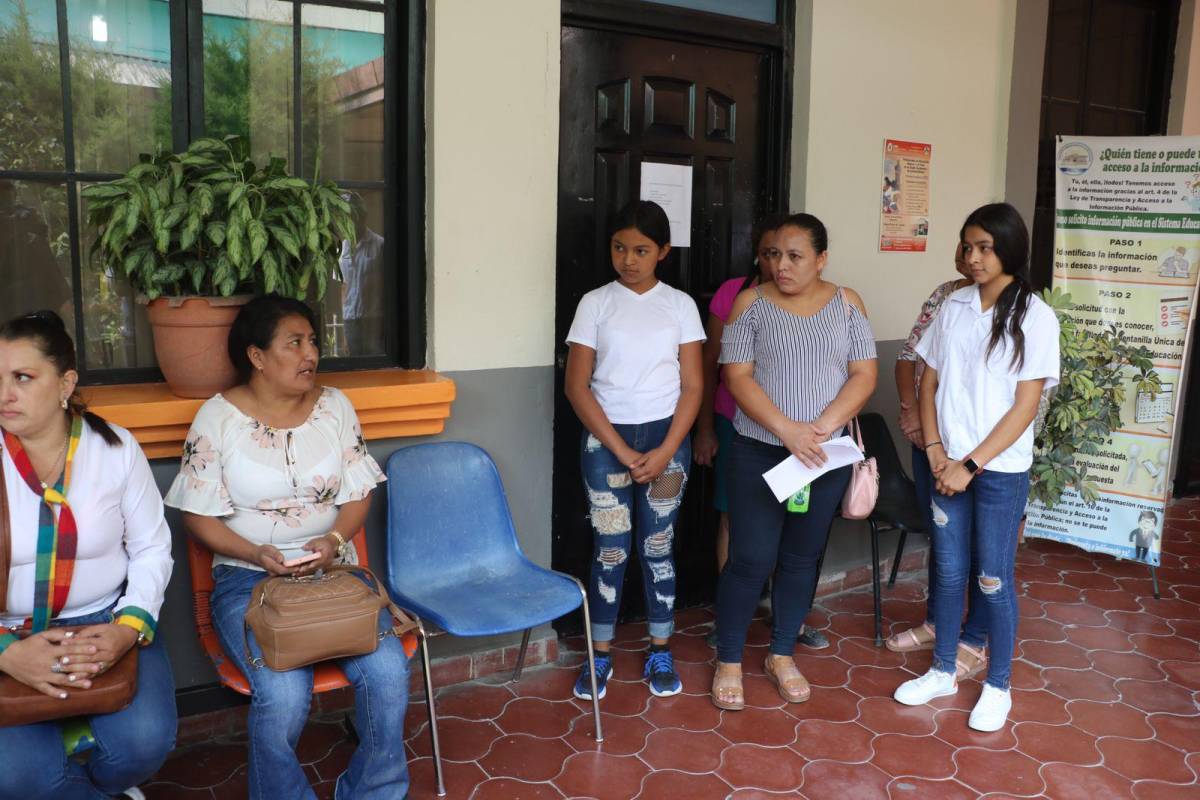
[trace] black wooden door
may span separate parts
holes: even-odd
[[[615,278],[608,253],[607,220],[610,214],[638,194],[642,161],[692,165],[693,171],[692,247],[673,249],[657,273],[662,280],[692,295],[706,319],[708,299],[724,279],[747,271],[751,261],[750,229],[756,217],[775,202],[769,187],[776,184],[765,162],[763,124],[771,56],[767,52],[679,42],[622,32],[563,26],[562,41],[556,311],[556,396],[554,450],[552,566],[585,579],[591,566],[592,538],[579,464],[581,425],[562,392],[567,347],[564,342],[579,299],[587,292]],[[711,508],[711,470],[694,468],[676,527],[677,608],[712,599],[715,580],[714,552],[716,517]],[[622,619],[644,617],[639,566],[628,565]],[[578,627],[579,619],[564,624],[564,629]]]

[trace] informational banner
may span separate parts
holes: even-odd
[[[1181,372],[1189,351],[1190,321],[1196,301],[1197,277],[1200,272],[1200,137],[1058,137],[1056,165],[1057,187],[1053,284],[1069,293],[1076,307],[1073,313],[1085,330],[1100,332],[1115,324],[1131,342],[1149,348],[1164,390],[1153,397],[1133,391],[1131,380],[1121,414],[1122,425],[1096,455],[1076,454],[1101,490],[1099,502],[1089,507],[1074,490],[1067,490],[1053,510],[1036,503],[1029,504],[1026,535],[1059,540],[1087,549],[1157,565],[1160,560],[1164,510],[1171,487],[1171,452],[1182,407]]]
[[[925,252],[929,230],[931,144],[886,139],[883,150],[883,175],[881,193],[880,251]]]

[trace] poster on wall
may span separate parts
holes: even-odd
[[[885,139],[883,151],[883,173],[881,189],[880,228],[880,252],[922,252],[926,251],[929,229],[931,144]]]
[[[1187,356],[1200,264],[1200,137],[1058,137],[1056,164],[1056,195],[1053,285],[1071,294],[1076,316],[1085,330],[1103,330],[1114,325],[1132,342],[1149,348],[1164,391],[1152,397],[1128,388],[1120,426],[1096,455],[1077,455],[1101,489],[1099,501],[1090,507],[1071,489],[1052,510],[1038,503],[1029,504],[1026,536],[1055,539],[1087,549],[1156,565],[1160,563],[1164,511],[1171,487],[1172,446],[1182,410],[1181,370]]]

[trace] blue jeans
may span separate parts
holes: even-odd
[[[928,459],[923,449],[913,446],[912,451],[912,468],[918,504],[923,511],[926,529],[929,533],[931,551],[928,558],[927,609],[926,621],[933,625],[938,570],[932,544],[936,531],[931,510],[934,482]],[[962,628],[961,641],[977,649],[986,643],[985,604],[977,582],[970,582],[967,591],[967,616]],[[978,574],[978,560],[972,551],[970,574]]]
[[[647,484],[635,484],[628,469],[597,439],[585,431],[582,438],[581,453],[582,472],[589,503],[589,515],[594,533],[594,551],[589,586],[589,600],[593,641],[607,642],[612,640],[619,609],[625,569],[630,556],[635,521],[650,637],[666,639],[673,633],[676,578],[673,555],[674,526],[686,484],[691,460],[690,440],[686,437],[672,457],[661,477]],[[663,443],[673,418],[669,418],[638,424],[614,424],[615,430],[630,447],[643,454]]]
[[[1026,506],[1029,484],[1029,472],[1005,473],[985,470],[974,477],[964,492],[949,497],[935,493],[931,505],[934,527],[933,552],[937,562],[937,591],[933,602],[936,637],[933,668],[945,672],[955,672],[959,625],[962,619],[964,592],[968,579],[979,586],[981,605],[986,609],[987,633],[991,646],[986,683],[1003,690],[1008,690],[1018,614],[1018,600],[1014,585],[1015,555],[1019,523]]]
[[[729,463],[730,541],[729,559],[719,578],[717,605],[718,661],[741,664],[746,633],[766,581],[774,571],[772,591],[773,626],[770,653],[789,656],[794,652],[797,636],[812,603],[818,579],[818,566],[835,513],[839,508],[850,479],[849,466],[826,473],[812,483],[808,512],[788,513],[785,502],[778,502],[761,475],[790,455],[787,449],[735,434],[731,448]]]
[[[313,687],[313,668],[304,667],[282,672],[247,664],[243,634],[244,617],[254,585],[266,576],[262,571],[220,564],[213,571],[215,587],[211,597],[213,621],[226,654],[233,658],[251,685],[251,705],[248,720],[249,748],[248,776],[249,796],[254,800],[315,799],[308,778],[295,755],[295,748],[308,717]],[[356,692],[356,729],[361,740],[345,772],[338,778],[335,800],[401,798],[407,794],[409,780],[403,733],[408,687],[408,658],[399,639],[389,635],[381,639],[375,653],[337,660]],[[380,631],[391,629],[390,613],[386,609],[380,613]],[[262,653],[251,631],[249,637],[252,654],[258,658]]]
[[[92,716],[89,721],[95,743],[85,764],[68,758],[65,752],[60,724],[56,721],[0,729],[0,798],[21,798],[27,800],[101,800],[143,783],[156,773],[174,747],[177,724],[173,675],[160,632],[151,644],[141,649],[138,655],[138,683],[136,695],[128,707],[116,713]],[[54,620],[52,626],[98,624],[112,621],[111,609],[84,616]]]

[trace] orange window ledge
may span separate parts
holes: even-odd
[[[384,369],[380,370],[323,373],[319,378],[320,383],[341,389],[356,409],[365,439],[370,440],[442,433],[457,389],[452,380],[429,370]],[[177,397],[162,383],[84,387],[81,392],[90,409],[108,420],[131,431],[149,458],[178,457],[194,416],[204,401]]]

